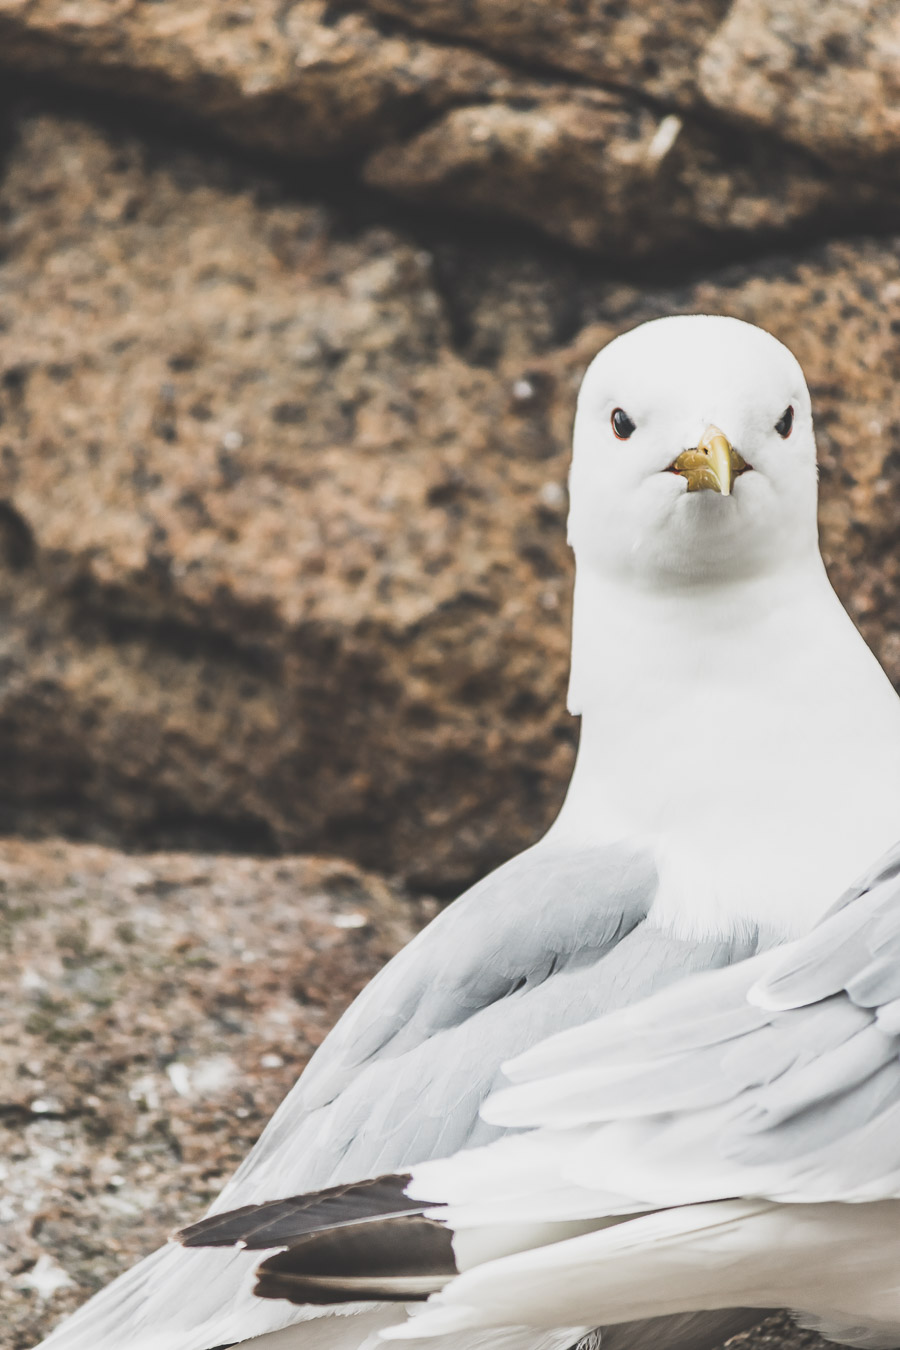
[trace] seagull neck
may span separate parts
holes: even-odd
[[[749,675],[761,662],[782,664],[794,660],[799,632],[808,627],[811,606],[820,625],[824,614],[829,631],[834,621],[844,630],[848,620],[829,583],[818,550],[813,557],[797,559],[776,571],[718,583],[674,583],[665,588],[652,587],[630,578],[611,578],[589,571],[578,571],[574,597],[572,663],[569,696],[570,711],[582,715],[582,746],[588,745],[619,712],[644,696],[658,711],[670,714],[673,697],[691,690],[699,693],[721,678],[730,682],[744,670]]]
[[[814,565],[796,565],[754,579],[654,593],[587,573],[576,584],[571,708],[582,716],[579,752],[568,795],[548,839],[592,845],[628,839],[648,842],[661,869],[661,887],[654,914],[706,916],[703,931],[727,931],[734,922],[778,924],[789,905],[799,928],[831,902],[862,868],[894,841],[900,819],[900,700],[842,608],[817,557]]]

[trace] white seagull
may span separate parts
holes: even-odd
[[[798,362],[773,336],[728,317],[685,316],[648,323],[611,343],[591,364],[578,398],[571,483],[570,539],[577,561],[570,707],[583,719],[576,769],[562,811],[545,838],[480,882],[435,920],[377,976],[339,1022],[212,1208],[212,1214],[402,1170],[492,1141],[507,1128],[483,1120],[478,1109],[502,1078],[500,1065],[556,1033],[628,1005],[694,972],[723,967],[809,931],[833,899],[900,834],[900,701],[830,588],[817,544],[815,449],[809,395]],[[42,1350],[204,1350],[239,1343],[267,1350],[354,1350],[370,1336],[405,1320],[402,1306],[381,1301],[335,1307],[260,1298],[254,1292],[258,1251],[179,1247],[173,1242],[121,1277],[50,1334]],[[490,1332],[493,1344],[564,1349],[572,1333]],[[693,1336],[695,1348],[735,1327],[720,1315]],[[679,1344],[674,1330],[661,1349]]]
[[[406,1174],[209,1218],[182,1235],[186,1243],[243,1242],[251,1249],[282,1247],[259,1271],[260,1295],[298,1300],[373,1297],[410,1301],[433,1295],[422,1314],[383,1333],[388,1339],[458,1336],[511,1325],[567,1329],[570,1338],[599,1326],[603,1345],[697,1343],[723,1313],[752,1322],[773,1305],[791,1307],[799,1323],[840,1344],[884,1350],[900,1345],[900,847],[810,935],[722,970],[695,975],[644,1001],[548,1039],[506,1067],[514,1086],[490,1096],[481,1111],[488,1121],[518,1132]]]

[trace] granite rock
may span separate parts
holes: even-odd
[[[539,69],[558,69],[586,78],[589,82],[628,88],[652,99],[689,106],[697,101],[696,67],[704,45],[728,12],[729,0],[682,0],[677,4],[643,0],[639,3],[611,4],[606,0],[559,0],[551,5],[542,0],[366,0],[366,8],[397,18],[414,29],[470,42],[510,60]]]
[[[734,250],[781,233],[826,234],[855,220],[900,225],[900,193],[886,174],[873,181],[857,173],[853,155],[828,163],[836,139],[829,130],[819,143],[815,130],[822,105],[840,135],[872,140],[865,153],[874,153],[896,120],[890,104],[878,112],[878,97],[890,95],[892,36],[888,17],[871,41],[873,70],[854,45],[848,59],[856,62],[843,107],[844,66],[828,58],[830,30],[824,20],[822,75],[810,96],[801,76],[794,79],[791,114],[781,126],[778,53],[766,64],[771,25],[761,0],[725,16],[722,40],[713,35],[726,10],[722,0],[693,0],[677,6],[585,3],[511,5],[508,0],[433,0],[421,7],[402,0],[381,0],[367,11],[331,0],[183,5],[177,0],[0,0],[0,61],[19,77],[28,71],[44,80],[145,101],[145,116],[178,127],[180,118],[295,163],[327,162],[344,187],[364,181],[403,198],[521,220],[571,244],[615,257],[707,253],[710,247]],[[760,69],[735,67],[736,40],[763,45]],[[802,148],[788,148],[776,138],[805,117]],[[758,117],[741,115],[757,103],[756,85],[771,83]],[[700,82],[705,101],[696,92],[700,54],[709,39]]]
[[[378,878],[339,860],[294,857],[266,861],[181,854],[127,855],[93,846],[0,842],[0,929],[4,958],[0,972],[0,1128],[3,1134],[3,1235],[0,1244],[0,1348],[26,1350],[68,1310],[166,1239],[172,1229],[200,1214],[242,1157],[341,1011],[390,956],[436,911],[428,901],[414,902]]]
[[[111,827],[111,836],[268,849],[324,847],[456,882],[498,856],[497,827],[524,843],[553,809],[571,760],[572,728],[559,727],[567,648],[563,454],[545,430],[541,398],[514,397],[513,378],[470,365],[455,353],[430,254],[396,232],[374,227],[348,234],[325,208],[272,196],[272,187],[183,155],[164,162],[133,138],[109,138],[83,125],[40,118],[27,122],[9,163],[3,197],[0,321],[5,328],[0,445],[0,534],[3,538],[0,739],[5,765],[0,797],[20,827],[22,806],[69,829]],[[484,819],[485,791],[496,801],[496,819]]]
[[[681,262],[724,250],[741,250],[772,237],[797,231],[828,233],[861,216],[899,215],[900,195],[867,182],[837,183],[832,174],[798,152],[748,141],[738,145],[695,121],[623,101],[620,96],[599,91],[533,87],[529,97],[456,108],[433,120],[422,132],[373,152],[363,169],[367,182],[415,201],[473,209],[486,216],[506,216],[525,221],[568,243],[612,258],[676,257]]]
[[[895,169],[900,159],[900,10],[892,0],[860,0],[852,4],[839,0],[735,0],[724,22],[709,42],[699,64],[698,82],[707,101],[726,117],[773,132],[803,146],[836,166],[883,161]]]
[[[348,153],[397,134],[452,103],[503,89],[502,71],[495,62],[464,47],[437,46],[414,35],[385,34],[362,13],[337,13],[327,0],[296,0],[286,5],[277,0],[224,0],[186,5],[175,0],[146,4],[125,0],[0,0],[0,60],[18,74],[29,72],[99,90],[158,100],[161,105],[209,121],[243,144],[313,158]]]

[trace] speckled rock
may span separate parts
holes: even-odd
[[[130,857],[97,847],[0,842],[0,933],[4,957],[0,971],[0,1129],[3,1135],[0,1258],[0,1350],[26,1350],[69,1309],[162,1241],[174,1227],[203,1212],[346,1004],[435,910],[343,862],[306,857],[266,861],[169,854]]]
[[[374,152],[363,169],[366,181],[416,201],[468,207],[486,215],[503,215],[524,220],[577,247],[614,257],[642,257],[662,253],[684,259],[715,247],[746,248],[749,241],[806,227],[820,233],[864,214],[897,212],[900,199],[892,190],[854,181],[839,187],[832,175],[799,153],[748,143],[735,155],[733,145],[692,120],[625,103],[617,95],[569,88],[534,89],[529,97],[453,109],[433,121],[422,133]]]
[[[113,137],[80,122],[27,118],[9,158],[2,196],[0,431],[0,818],[8,829],[67,830],[100,839],[263,850],[327,848],[447,894],[534,839],[555,815],[571,767],[575,727],[564,711],[571,568],[563,534],[569,433],[577,383],[588,360],[615,333],[657,313],[701,309],[726,311],[768,326],[797,352],[811,378],[822,452],[824,545],[836,584],[894,677],[899,680],[897,513],[900,413],[896,359],[900,261],[895,241],[846,243],[757,263],[684,288],[634,290],[551,254],[362,225],[336,210],[286,197],[271,181],[128,135]]]
[[[900,158],[900,8],[891,0],[789,0],[736,0],[725,21],[708,44],[699,66],[699,83],[705,98],[722,114],[788,138],[836,164],[887,159],[895,167]]]
[[[692,0],[679,6],[510,4],[508,0],[482,0],[470,7],[439,0],[420,9],[401,0],[384,0],[379,13],[325,0],[184,5],[177,0],[0,0],[0,61],[13,71],[152,101],[169,121],[184,113],[237,141],[294,160],[336,160],[343,184],[364,180],[394,195],[527,222],[568,243],[615,257],[742,247],[745,241],[801,229],[821,235],[856,218],[900,224],[900,193],[885,175],[876,183],[859,180],[845,156],[841,174],[819,161],[832,142],[805,136],[803,151],[735,133],[731,107],[694,117],[698,55],[724,12],[723,0]],[[733,42],[727,38],[710,50],[710,90],[753,103],[753,79],[733,70]],[[460,35],[456,44],[430,39],[421,29]],[[485,41],[511,62],[498,61],[479,50]],[[829,67],[824,79],[839,92],[843,84]],[[579,78],[555,76],[555,63]],[[886,34],[881,66],[890,55]]]
[[[629,87],[646,96],[689,105],[697,100],[696,66],[704,44],[728,12],[729,0],[680,0],[676,5],[654,0],[611,5],[607,0],[557,0],[552,5],[543,0],[364,0],[368,9],[399,18],[414,28],[472,42],[504,56],[542,68],[557,67],[599,83]]]
[[[497,828],[523,843],[553,810],[570,762],[573,728],[559,726],[567,649],[563,455],[547,434],[541,396],[515,396],[512,376],[473,367],[455,354],[431,256],[398,233],[375,228],[348,234],[325,209],[274,198],[270,186],[178,154],[162,164],[135,139],[108,139],[82,125],[39,118],[27,123],[9,165],[3,196],[0,320],[5,327],[0,444],[0,527],[7,560],[0,579],[0,754],[5,758],[0,797],[20,825],[23,804],[69,828],[124,827],[128,836],[263,848],[325,847],[425,873],[449,886],[498,857]],[[486,792],[497,806],[493,822],[484,819]]]
[[[186,5],[177,0],[158,0],[151,4],[121,0],[0,0],[0,60],[18,73],[30,71],[105,90],[153,98],[219,126],[238,141],[276,151],[315,157],[348,152],[395,135],[453,102],[489,93],[503,73],[495,62],[465,48],[438,46],[415,36],[385,34],[361,13],[339,13],[325,0],[253,0],[214,0]]]

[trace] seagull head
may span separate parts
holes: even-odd
[[[724,316],[688,315],[653,320],[617,338],[600,352],[587,371],[579,395],[574,434],[569,535],[579,566],[614,579],[631,578],[651,585],[713,583],[770,571],[817,551],[815,447],[809,393],[799,363],[782,343],[758,327]]]

